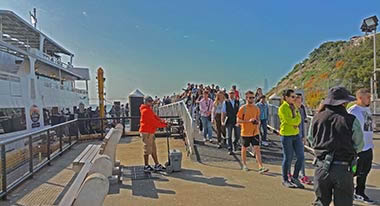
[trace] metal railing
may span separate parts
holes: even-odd
[[[177,116],[182,119],[184,123],[185,137],[186,147],[187,151],[187,155],[192,156],[193,156],[194,152],[194,137],[196,133],[197,135],[196,128],[197,128],[195,123],[192,118],[192,117],[185,104],[184,101],[180,101],[171,104],[159,107],[159,113],[160,115],[171,116]]]
[[[50,165],[51,160],[52,160],[68,149],[79,140],[80,136],[78,125],[78,120],[72,120],[51,127],[26,134],[11,139],[0,141],[0,166],[1,170],[0,175],[1,179],[0,186],[0,197],[5,199],[8,192],[16,187],[39,170],[46,165]],[[16,143],[19,143],[17,148],[12,148]]]
[[[278,116],[278,109],[279,107],[275,105],[269,104],[268,126],[268,128],[269,128],[276,133],[279,134],[280,126],[280,120]],[[304,137],[306,138],[307,134],[308,136],[308,131],[312,122],[313,117],[308,115],[305,122],[304,129]],[[304,145],[305,149],[313,153],[313,149],[307,145]]]

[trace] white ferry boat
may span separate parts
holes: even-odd
[[[73,114],[80,104],[85,106],[89,106],[88,90],[89,72],[89,68],[79,68],[72,65],[74,54],[37,29],[12,11],[6,10],[0,10],[0,141],[33,131],[42,129],[51,126],[54,122],[51,117],[55,115],[61,115],[62,111]],[[76,85],[78,81],[85,82],[86,89],[78,89]],[[63,59],[67,59],[67,63],[63,63]]]

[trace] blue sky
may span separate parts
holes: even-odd
[[[107,99],[111,100],[127,98],[128,94],[139,87],[144,93],[161,96],[178,92],[188,82],[215,83],[227,88],[236,83],[241,90],[253,89],[264,84],[264,78],[268,79],[270,86],[274,85],[297,63],[322,42],[333,40],[346,40],[355,35],[362,35],[359,28],[363,18],[373,15],[379,15],[380,0],[369,0],[364,3],[352,0],[338,1],[307,1],[295,0],[291,1],[217,0],[109,0],[67,0],[63,1],[43,0],[0,0],[0,9],[10,9],[29,21],[28,13],[33,7],[37,7],[40,29],[75,54],[74,65],[90,67],[92,76],[90,98],[96,98],[96,89],[95,72],[100,65],[105,69]]]

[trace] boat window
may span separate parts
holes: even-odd
[[[0,134],[2,134],[14,132],[19,131],[26,130],[26,122],[25,109],[23,108],[0,108]]]

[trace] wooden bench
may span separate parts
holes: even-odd
[[[82,152],[73,162],[73,170],[77,173],[80,171],[85,164],[87,162],[91,162],[100,151],[101,149],[101,145],[97,145],[91,144],[87,146]]]
[[[87,206],[85,205],[94,206],[99,206],[103,205],[103,201],[109,190],[109,183],[107,178],[103,175],[99,173],[95,173],[89,176],[88,175],[90,170],[92,166],[92,162],[86,162],[80,171],[72,184],[60,202],[58,206],[72,206],[70,205],[78,206]],[[99,182],[100,179],[100,184],[95,182]],[[96,192],[96,195],[92,194]],[[87,191],[92,190],[89,192]]]
[[[116,147],[121,137],[122,131],[122,125],[117,125],[116,128],[110,130],[104,139],[101,145],[89,144],[73,162],[73,170],[78,173],[74,181],[60,202],[59,206],[72,206],[70,205],[79,206],[97,206],[103,205],[104,199],[108,192],[110,182],[115,177],[111,175],[117,175],[116,181],[121,182],[121,171],[120,162],[115,160],[116,152]]]

